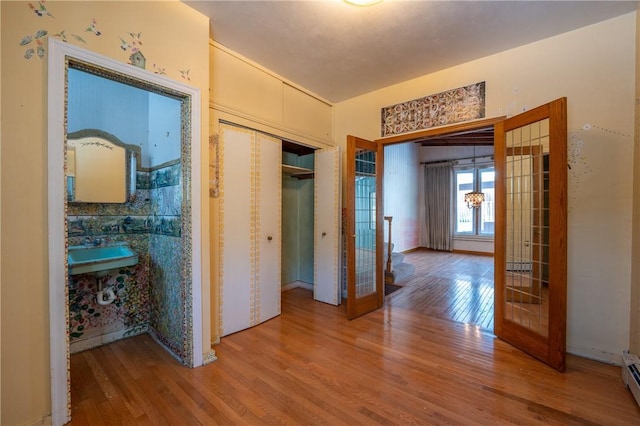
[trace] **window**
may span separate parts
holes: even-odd
[[[495,216],[495,170],[493,166],[477,166],[479,167],[459,169],[455,171],[455,235],[469,235],[494,236]],[[479,208],[469,208],[465,202],[464,198],[465,194],[474,191],[483,192],[486,198]]]

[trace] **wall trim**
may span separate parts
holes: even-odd
[[[297,288],[303,288],[308,290],[313,291],[314,287],[312,283],[309,283],[301,281],[294,281],[289,283],[288,283],[281,286],[281,292],[283,292]]]
[[[567,353],[580,357],[596,361],[614,365],[618,366],[622,366],[623,362],[622,357],[622,351],[619,353],[612,353],[598,349],[594,348],[589,348],[576,345],[571,345],[567,344]]]
[[[490,257],[494,257],[494,253],[490,252],[486,252],[467,250],[463,250],[455,249],[454,248],[453,253],[460,254],[466,254],[484,256]]]
[[[330,139],[322,139],[317,137],[300,131],[294,130],[282,125],[250,115],[241,111],[210,100],[209,104],[209,108],[215,112],[217,116],[217,121],[222,120],[234,123],[298,143],[306,144],[320,149],[335,146],[335,142]]]

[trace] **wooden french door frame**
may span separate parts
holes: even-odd
[[[347,136],[347,150],[346,154],[347,168],[347,218],[346,236],[347,256],[347,315],[350,320],[382,307],[384,302],[383,257],[383,192],[382,188],[383,152],[382,144],[353,136]],[[375,198],[376,202],[375,225],[375,280],[373,291],[359,296],[356,286],[357,265],[356,252],[356,239],[357,235],[356,222],[356,155],[359,149],[367,150],[375,153],[375,175],[376,183]]]
[[[415,142],[428,137],[458,133],[471,132],[492,126],[501,121],[506,117],[495,117],[438,128],[425,130],[409,134],[370,141],[352,136],[347,136],[347,148],[345,157],[347,165],[346,178],[346,223],[347,297],[347,315],[350,319],[358,317],[383,306],[384,302],[384,272],[383,247],[384,243],[383,222],[383,186],[384,146],[401,143]],[[377,279],[375,292],[362,298],[357,298],[355,286],[356,278],[355,265],[356,261],[355,234],[355,154],[358,146],[377,151],[376,230],[376,261]]]
[[[496,201],[495,267],[495,308],[494,333],[500,338],[560,371],[564,371],[566,346],[567,222],[567,129],[566,98],[561,98],[495,124],[495,139]],[[505,172],[507,151],[506,140],[507,132],[549,118],[549,247],[549,269],[548,324],[545,336],[515,322],[506,316],[506,238],[506,193]]]

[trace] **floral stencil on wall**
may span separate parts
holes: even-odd
[[[179,70],[181,77],[186,80],[189,81],[191,80],[189,75],[190,71],[189,69],[185,70]]]
[[[219,198],[219,134],[209,136],[209,157],[210,161],[209,168],[209,196],[212,198]]]
[[[53,35],[55,37],[59,37],[62,41],[67,42],[67,37],[66,30],[62,30],[62,31]],[[71,36],[74,39],[83,43],[87,42],[80,36],[72,33]]]
[[[166,69],[163,67],[158,66],[157,64],[153,64],[154,73],[161,75],[166,75]]]
[[[47,16],[54,18],[50,11],[48,11],[44,4],[45,2],[44,0],[42,1],[37,1],[38,5],[36,6],[32,3],[28,4],[29,8],[34,11],[36,15],[40,17]]]
[[[85,30],[85,32],[91,32],[95,34],[93,35],[100,36],[101,34],[101,33],[97,28],[96,23],[97,25],[97,21],[94,19],[93,18],[90,24]]]
[[[143,43],[142,44],[141,37],[142,33],[138,32],[138,33],[129,32],[128,35],[131,40],[129,41],[125,40],[124,38],[120,37],[120,43],[121,41],[120,48],[124,51],[130,51],[132,54],[138,52]]]
[[[32,35],[27,35],[22,38],[20,42],[20,46],[28,46],[23,57],[26,59],[30,59],[36,54],[40,59],[44,59],[45,55],[44,39],[49,33],[49,31],[45,29],[40,29]],[[48,16],[54,18],[53,14],[44,6],[44,1],[40,1],[37,6],[32,3],[28,4],[30,9],[34,11],[38,17]],[[101,33],[97,28],[97,23],[96,19],[92,19],[91,23],[86,27],[85,32],[90,32],[99,37]],[[68,41],[67,30],[64,29],[52,35],[67,43]],[[72,33],[69,35],[78,42],[86,43],[86,41],[79,35]],[[31,45],[32,41],[35,45],[35,47]]]
[[[76,33],[63,29],[54,33],[57,29],[53,30],[44,28],[38,30],[34,33],[23,36],[20,42],[20,46],[26,46],[23,57],[28,60],[36,56],[41,59],[45,59],[46,53],[44,39],[50,34],[66,43],[71,39],[75,40],[81,43],[87,44],[86,39]],[[128,32],[126,36],[119,36],[120,49],[129,53],[128,63],[143,69],[146,69],[146,59],[142,53],[141,49],[143,44],[141,38],[143,33],[139,32]],[[45,0],[27,3],[28,7],[34,12],[38,19],[45,17],[51,18],[55,18],[53,13],[49,10],[45,4]],[[85,24],[80,31],[87,33],[91,33],[95,36],[101,36],[102,32],[98,27],[98,19],[92,18],[90,22]],[[190,73],[190,69],[179,69],[177,72],[183,80],[191,81]],[[166,68],[153,63],[153,72],[162,75],[166,75]]]
[[[381,113],[381,136],[389,136],[409,132],[481,118],[485,117],[485,82],[481,82],[462,87],[382,108]]]
[[[24,58],[29,60],[36,52],[40,59],[44,59],[45,53],[43,43],[43,38],[49,33],[45,30],[42,29],[37,31],[34,35],[28,35],[22,38],[20,45],[23,46],[29,46],[25,51]],[[35,44],[35,48],[30,46],[32,42]]]

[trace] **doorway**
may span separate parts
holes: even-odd
[[[182,251],[179,283],[181,287],[181,322],[184,326],[178,344],[181,351],[181,361],[192,368],[203,364],[202,333],[201,264],[201,169],[199,157],[200,147],[200,92],[196,89],[157,75],[53,39],[49,39],[48,96],[48,154],[49,270],[51,387],[52,423],[56,426],[70,421],[69,318],[66,307],[69,301],[69,277],[73,264],[68,261],[68,246],[67,205],[70,193],[67,181],[69,177],[69,157],[67,153],[67,75],[71,64],[93,70],[100,75],[143,90],[147,92],[167,95],[180,101],[181,109],[179,113],[181,152],[180,162],[183,199],[189,202],[181,202],[181,219],[180,236]],[[126,216],[122,224],[131,225],[134,218]],[[97,245],[94,238],[90,243]],[[112,298],[110,294],[104,301]]]
[[[414,274],[398,284],[404,288],[400,292],[410,292],[417,297],[422,296],[409,287],[420,286],[430,289],[420,302],[428,312],[435,316],[478,326],[493,332],[493,233],[494,211],[493,126],[489,123],[474,129],[445,129],[404,143],[385,146],[384,215],[393,217],[392,247],[393,257],[404,256],[404,262],[416,268]],[[442,232],[447,238],[437,232],[423,232],[427,216],[433,224],[440,215],[446,215],[449,226]],[[481,190],[485,198],[480,207],[468,208],[463,196],[474,189]],[[451,206],[442,213],[432,208],[434,204]],[[426,183],[425,179],[440,182],[437,189]],[[406,190],[412,181],[420,182],[416,188]],[[420,194],[417,202],[402,200],[417,197],[411,193]],[[431,191],[432,197],[424,197],[425,191]],[[430,250],[412,250],[416,247],[425,247]],[[413,216],[405,210],[417,211]],[[386,231],[385,246],[389,236]],[[466,269],[470,271],[466,274],[461,273]],[[413,167],[414,172],[406,171]]]

